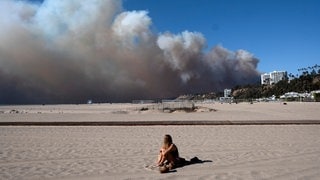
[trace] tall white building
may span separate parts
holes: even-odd
[[[268,73],[264,73],[266,74],[262,74],[261,77],[261,84],[264,84],[269,85],[270,83],[270,74]]]
[[[274,72],[266,73],[261,75],[261,84],[263,84],[270,85],[275,84],[280,81],[286,78],[287,76],[287,72],[285,71],[272,71]]]
[[[224,98],[232,97],[231,96],[231,89],[224,89]]]

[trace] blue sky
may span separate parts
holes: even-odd
[[[152,18],[154,30],[159,33],[167,31],[178,33],[185,30],[201,32],[207,40],[208,50],[219,43],[226,48],[231,50],[244,49],[252,53],[261,60],[257,68],[263,72],[267,72],[275,70],[284,70],[296,74],[298,68],[311,66],[315,64],[320,64],[320,0],[292,0],[288,1],[270,0],[191,0],[180,1],[164,0],[159,1],[137,0],[124,0],[123,4],[124,10],[145,10],[149,11],[149,16]]]

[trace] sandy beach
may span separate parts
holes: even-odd
[[[289,179],[320,179],[320,125],[263,125],[177,126],[162,126],[0,126],[0,179]],[[43,121],[146,121],[177,121],[181,120],[188,121],[206,120],[210,121],[231,120],[248,120],[252,121],[273,120],[279,121],[288,120],[306,121],[311,120],[320,120],[320,103],[289,103],[285,106],[281,103],[231,104],[201,104],[202,109],[198,112],[190,113],[182,112],[164,113],[153,110],[139,111],[144,105],[121,104],[81,105],[9,106],[0,106],[0,122]],[[178,147],[180,154],[184,158],[189,159],[195,156],[207,162],[200,164],[195,164],[176,169],[172,172],[165,174],[161,174],[156,170],[145,168],[155,164],[158,151],[164,134],[171,134],[174,142]],[[206,111],[207,107],[216,111]]]
[[[281,102],[267,103],[260,103],[251,104],[247,103],[232,104],[224,103],[199,103],[194,105],[201,108],[195,113],[187,113],[179,111],[171,113],[164,113],[160,110],[150,108],[155,106],[151,104],[92,104],[70,105],[33,105],[11,106],[0,106],[0,122],[59,122],[72,121],[76,122],[93,121],[176,121],[199,121],[203,120],[210,121],[227,121],[236,120],[257,121],[272,120],[276,121],[291,120],[297,120],[301,121],[308,120],[320,120],[320,103],[290,102],[285,105]],[[141,108],[149,107],[148,111],[141,111]],[[215,111],[208,111],[209,108]]]

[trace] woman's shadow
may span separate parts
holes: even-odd
[[[179,164],[180,166],[177,165],[177,167],[181,167],[190,165],[195,164],[201,164],[209,162],[214,162],[211,160],[201,160],[197,157],[194,157],[189,160],[189,161],[183,158],[180,158],[180,162]]]
[[[179,158],[179,162],[175,165],[174,169],[173,169],[168,172],[177,172],[177,170],[175,169],[180,168],[187,166],[195,164],[201,164],[210,162],[214,162],[211,160],[200,160],[198,157],[194,157],[189,160],[189,161],[184,158]]]

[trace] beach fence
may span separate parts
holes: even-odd
[[[195,106],[194,102],[190,101],[186,101],[168,100],[162,100],[161,103],[153,104],[150,105],[145,108],[145,110],[149,109],[162,111],[165,112],[173,112],[179,110],[181,110],[189,112],[194,111],[195,107]]]
[[[134,100],[133,99],[132,104],[151,104],[156,102],[153,100]]]

